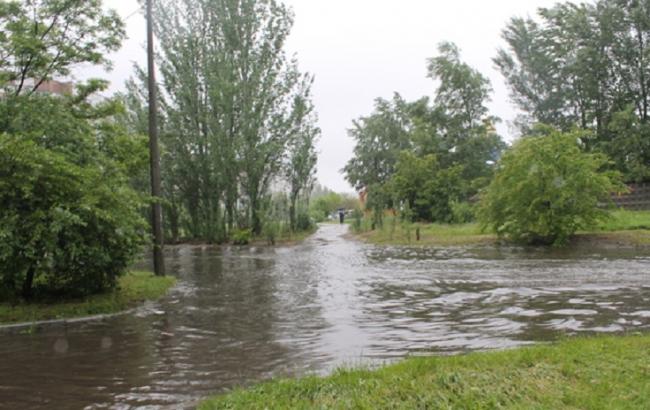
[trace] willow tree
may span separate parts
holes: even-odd
[[[165,99],[165,115],[168,121],[163,143],[168,154],[162,169],[171,170],[179,177],[177,187],[189,221],[187,228],[191,236],[221,242],[236,225],[245,225],[257,233],[261,232],[265,200],[273,182],[282,177],[284,161],[294,136],[296,111],[302,109],[296,102],[308,99],[309,87],[304,87],[306,77],[299,72],[296,61],[285,54],[284,45],[293,23],[293,15],[289,8],[273,0],[167,0],[158,2],[155,12],[156,32],[160,42],[159,62]]]

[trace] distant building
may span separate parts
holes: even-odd
[[[36,91],[37,92],[45,94],[64,95],[71,95],[73,92],[73,82],[62,82],[54,80],[48,80],[39,85]]]
[[[36,90],[37,93],[55,95],[63,96],[73,94],[74,86],[73,82],[63,82],[55,80],[48,80],[41,83]],[[23,90],[30,91],[35,86],[36,82],[35,80],[30,78],[25,80],[23,86]],[[12,86],[17,87],[19,82],[13,82]]]

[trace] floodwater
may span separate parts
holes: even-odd
[[[513,346],[555,339],[565,334],[614,333],[650,330],[650,251],[629,249],[535,250],[481,247],[432,249],[377,247],[343,239],[347,228],[328,224],[303,244],[286,249],[185,247],[169,248],[167,269],[180,278],[179,286],[161,302],[145,306],[133,313],[101,321],[71,324],[22,333],[0,332],[0,407],[10,409],[69,409],[192,408],[201,397],[275,377],[327,372],[338,366],[386,363],[407,355],[444,354]]]

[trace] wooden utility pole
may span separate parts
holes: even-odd
[[[162,197],[161,192],[160,157],[158,141],[157,104],[157,92],[155,74],[153,32],[152,0],[147,0],[146,6],[147,22],[147,46],[148,68],[149,113],[149,138],[150,160],[151,188],[151,192],[153,199],[151,212],[153,236],[154,236],[153,251],[154,271],[157,276],[161,276],[165,275],[163,252],[164,241],[162,227],[162,209],[160,201]]]

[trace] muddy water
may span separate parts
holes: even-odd
[[[273,377],[326,372],[337,366],[391,361],[409,354],[453,353],[479,349],[501,348],[554,339],[563,334],[642,331],[650,330],[650,251],[591,249],[575,251],[534,251],[515,248],[494,249],[478,248],[426,249],[380,248],[342,239],[346,228],[324,225],[316,235],[298,247],[275,249],[223,249],[186,247],[169,250],[167,268],[180,278],[180,285],[168,298],[129,314],[102,321],[49,328],[25,334],[0,332],[0,407],[10,409],[179,408],[193,406],[202,396]]]

